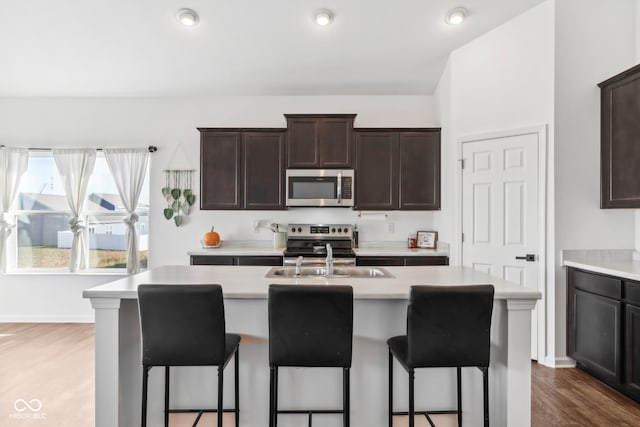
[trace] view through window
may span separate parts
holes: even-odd
[[[28,169],[21,181],[17,202],[16,222],[17,226],[16,247],[17,269],[63,269],[69,266],[70,250],[73,238],[68,222],[71,216],[64,190],[52,153],[48,151],[31,151],[30,155]],[[89,269],[126,268],[126,227],[123,222],[126,212],[103,154],[98,151],[94,170],[88,185],[83,219],[89,247]],[[136,212],[139,217],[136,227],[142,269],[147,267],[148,235],[149,180],[147,167],[147,174]]]

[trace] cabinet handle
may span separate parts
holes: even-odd
[[[342,195],[342,173],[338,173],[337,178],[337,203],[339,204],[341,203]]]
[[[533,262],[537,259],[535,259],[535,254],[527,254],[524,256],[516,256],[515,259],[518,260],[525,260],[528,262]]]

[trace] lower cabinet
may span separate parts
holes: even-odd
[[[190,258],[190,265],[219,265],[242,266],[281,266],[283,263],[283,256],[233,256],[217,255],[213,256],[205,255],[192,255]]]
[[[445,256],[411,256],[407,257],[397,256],[358,256],[355,263],[359,266],[418,266],[441,265],[449,265],[449,259]]]
[[[569,267],[567,273],[568,306],[567,311],[567,351],[569,356],[575,359],[578,366],[589,373],[635,400],[640,402],[640,283],[616,277],[593,273]]]

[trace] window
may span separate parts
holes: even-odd
[[[15,270],[43,269],[66,269],[69,265],[70,250],[73,238],[68,222],[71,216],[64,190],[52,153],[47,151],[31,151],[29,160],[28,170],[22,178],[16,204],[16,233],[15,242],[16,254]],[[83,219],[89,247],[89,269],[109,269],[126,267],[126,228],[123,220],[126,216],[126,211],[123,205],[103,154],[98,151],[94,170],[88,185]],[[147,168],[147,175],[136,213],[140,216],[136,226],[138,237],[141,265],[145,269],[147,265],[148,237],[149,178]]]

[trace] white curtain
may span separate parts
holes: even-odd
[[[22,175],[26,172],[28,164],[28,149],[24,148],[0,147],[0,272],[5,272],[7,264],[7,246],[8,238],[15,224],[12,223],[9,213],[16,196]]]
[[[149,154],[148,148],[142,149],[104,149],[103,151],[110,170],[114,178],[118,191],[129,217],[124,220],[127,228],[127,273],[134,274],[139,271],[139,263],[138,242],[135,228],[135,224],[138,220],[137,214],[135,213],[146,174]]]
[[[72,214],[69,224],[73,237],[70,259],[70,271],[74,272],[87,267],[88,255],[88,248],[84,231],[85,227],[82,213],[86,197],[87,186],[95,165],[96,149],[52,149],[53,156],[65,190],[66,197]]]

